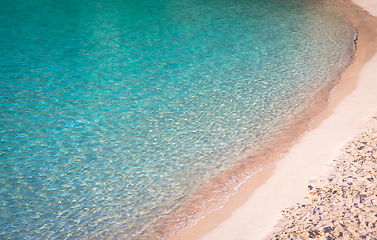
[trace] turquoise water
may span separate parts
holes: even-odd
[[[209,178],[233,165],[242,151],[259,147],[290,118],[307,106],[313,95],[335,77],[350,62],[355,31],[337,5],[328,1],[308,0],[206,0],[202,1],[170,0],[112,0],[78,1],[46,0],[10,1],[0,0],[0,194],[0,239],[25,239],[69,239],[110,238],[135,239],[146,234],[151,226],[158,225],[161,218],[177,211],[198,186],[205,184]]]

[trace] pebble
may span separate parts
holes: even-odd
[[[377,240],[377,127],[373,127],[361,132],[359,136],[347,144],[345,148],[342,150],[343,154],[332,162],[331,169],[327,175],[316,180],[309,181],[307,189],[308,195],[306,204],[298,204],[289,208],[282,210],[282,219],[276,231],[268,235],[265,239],[272,239],[276,240],[285,239],[322,239],[326,240],[337,239],[373,239]]]

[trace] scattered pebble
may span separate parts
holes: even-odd
[[[326,176],[309,182],[307,189],[308,192],[307,203],[303,204],[298,204],[282,211],[283,218],[278,227],[276,227],[277,231],[270,234],[264,239],[272,239],[276,240],[285,239],[324,239],[328,240],[337,239],[377,239],[377,132],[377,128],[370,128],[361,133],[356,140],[350,141],[343,150],[344,154],[333,161],[333,167]]]

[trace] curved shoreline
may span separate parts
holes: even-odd
[[[368,89],[372,89],[364,79],[358,76],[366,63],[375,59],[376,41],[376,19],[362,12],[361,8],[347,1],[347,5],[353,5],[354,12],[349,13],[359,16],[349,16],[358,30],[358,49],[356,53],[355,60],[343,75],[341,80],[331,92],[329,105],[323,113],[311,125],[312,130],[299,138],[294,147],[278,162],[271,164],[252,176],[252,181],[248,181],[241,186],[238,193],[230,198],[222,210],[210,213],[206,218],[202,220],[194,228],[186,228],[170,239],[174,240],[185,239],[259,239],[273,230],[275,218],[281,210],[303,200],[306,194],[307,180],[323,173],[325,164],[330,161],[337,150],[345,144],[349,138],[357,133],[357,127],[361,127],[368,116],[375,112],[370,108],[377,100],[365,93]],[[353,100],[361,100],[361,107],[354,106]],[[367,89],[360,89],[360,85]],[[307,159],[302,161],[303,156]]]

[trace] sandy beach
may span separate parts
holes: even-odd
[[[237,194],[231,198],[221,210],[213,212],[192,228],[183,229],[170,239],[174,240],[185,239],[217,240],[246,239],[286,239],[294,236],[298,239],[313,238],[338,237],[351,238],[367,236],[374,231],[377,218],[370,219],[364,215],[377,214],[373,208],[375,185],[372,181],[375,177],[376,161],[377,97],[377,56],[376,52],[377,40],[377,3],[370,0],[352,0],[357,6],[347,1],[346,5],[351,6],[350,17],[358,31],[357,50],[353,62],[342,75],[340,83],[331,91],[329,104],[323,113],[312,122],[310,131],[299,138],[295,143],[294,147],[277,162],[271,164],[242,185]],[[324,219],[342,221],[343,225],[336,223],[316,224]],[[350,207],[356,201],[363,202],[363,207]],[[345,198],[337,204],[331,204],[333,198]],[[349,178],[347,184],[357,188],[344,188],[345,178]],[[346,221],[345,218],[352,219],[356,214],[359,221]],[[369,166],[368,171],[362,171],[363,166]],[[320,205],[327,210],[318,210]],[[335,191],[336,195],[331,195],[329,191]],[[347,215],[341,214],[347,208]]]
[[[377,116],[374,116],[368,127],[362,130],[360,135],[350,141],[342,151],[342,155],[335,158],[329,166],[329,171],[321,177],[309,181],[307,188],[309,195],[304,203],[299,203],[282,211],[283,217],[276,232],[269,234],[265,239],[311,239],[315,238],[326,239],[377,239],[377,198],[376,194],[377,188]]]

